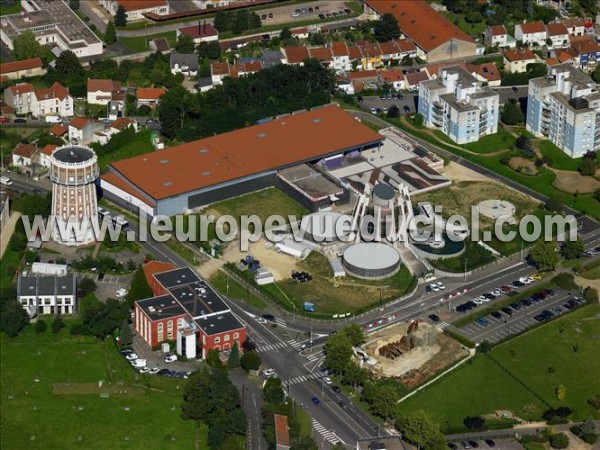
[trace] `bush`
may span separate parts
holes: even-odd
[[[47,330],[48,326],[45,320],[41,319],[38,319],[36,322],[34,329],[35,333],[38,334],[45,333]]]
[[[576,289],[578,287],[574,280],[574,276],[569,273],[560,273],[553,278],[553,282],[559,287],[563,289],[568,291]]]
[[[61,329],[65,327],[64,321],[60,315],[57,315],[53,321],[52,326],[52,332],[56,334],[60,332]]]
[[[594,433],[584,433],[578,436],[578,437],[588,444],[593,445],[598,441],[598,434]]]
[[[86,324],[80,323],[82,324],[76,324],[71,327],[70,332],[71,335],[86,335],[90,334],[89,328],[87,324]]]
[[[568,447],[569,445],[569,440],[566,434],[561,432],[562,433],[556,433],[551,436],[549,440],[549,442],[552,448],[559,449],[564,449]]]
[[[86,277],[85,276],[78,284],[79,289],[83,292],[83,296],[96,291],[97,286],[94,280],[90,278]]]
[[[590,287],[587,287],[583,292],[583,299],[585,300],[586,304],[597,304],[599,300],[598,290]]]

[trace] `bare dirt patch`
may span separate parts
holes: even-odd
[[[410,388],[416,387],[455,362],[467,356],[468,352],[455,341],[444,335],[438,328],[425,323],[419,323],[418,330],[411,334],[411,340],[416,346],[393,359],[382,356],[379,351],[384,346],[398,342],[405,336],[409,328],[410,323],[399,323],[370,335],[369,340],[364,348],[368,355],[378,361],[373,367],[373,372],[379,376],[395,378]]]
[[[538,170],[535,165],[534,162],[522,157],[512,157],[509,161],[509,167],[516,171],[520,170],[524,173],[530,175],[534,175],[538,173]]]
[[[571,171],[564,171],[552,169],[557,175],[553,183],[555,188],[564,192],[572,194],[576,193],[583,194],[587,194],[595,192],[596,190],[600,188],[600,181],[599,181],[592,177],[584,176],[577,172]]]
[[[449,178],[455,182],[464,181],[485,181],[487,182],[492,181],[486,176],[461,165],[451,161],[447,166],[444,166],[443,172],[445,176]]]

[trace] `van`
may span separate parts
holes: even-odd
[[[52,115],[48,116],[46,116],[45,119],[46,123],[60,123],[62,119],[58,116]]]

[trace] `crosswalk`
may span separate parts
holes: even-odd
[[[285,387],[291,386],[297,384],[306,382],[312,379],[316,379],[318,378],[316,374],[310,373],[309,374],[297,376],[289,379],[282,382],[282,385]]]
[[[300,350],[302,346],[302,344],[298,342],[294,339],[291,339],[286,342],[296,350]]]
[[[281,341],[264,345],[259,346],[255,351],[262,352],[272,351],[276,350],[281,349],[288,347],[292,347],[296,350],[301,350],[302,344],[293,339],[286,342]]]
[[[319,433],[324,439],[334,445],[338,443],[342,443],[342,441],[334,432],[329,430],[325,427],[313,417],[312,421],[312,425],[313,429]]]
[[[441,330],[443,330],[450,325],[446,322],[444,321],[440,321],[442,322],[437,323],[437,327]]]
[[[311,362],[317,361],[318,360],[324,357],[324,355],[322,351],[316,351],[313,353],[305,354],[304,356]]]

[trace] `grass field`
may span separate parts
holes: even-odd
[[[4,6],[3,4],[0,8],[0,16],[19,13],[21,10],[21,0],[15,0],[14,4],[9,6]]]
[[[219,271],[210,278],[210,283],[218,290],[225,295],[245,302],[259,309],[264,309],[266,306],[265,302],[251,293],[247,292],[246,288],[241,285],[236,281],[231,278],[227,279],[227,275],[221,271]]]
[[[505,149],[510,149],[515,142],[515,138],[503,128],[499,127],[497,133],[480,138],[477,142],[466,144],[465,147],[467,150],[484,154],[496,152]]]
[[[151,139],[152,130],[146,129],[142,129],[138,133],[132,134],[132,138],[115,149],[111,148],[111,152],[105,153],[99,152],[98,162],[101,169],[105,168],[112,162],[136,156],[153,151],[154,149]],[[109,142],[109,143],[105,145],[112,147],[114,145]]]
[[[551,323],[540,327],[494,348],[490,355],[513,374],[522,384],[509,375],[485,355],[479,354],[463,366],[399,405],[400,411],[406,412],[421,408],[429,412],[441,425],[445,433],[464,431],[463,418],[469,415],[485,415],[501,409],[508,409],[523,419],[538,420],[547,407],[537,396],[554,407],[565,405],[574,409],[573,420],[584,420],[591,415],[598,418],[600,414],[587,403],[587,399],[600,392],[600,358],[596,358],[600,348],[600,306],[587,306]],[[555,389],[561,383],[567,390],[565,401],[556,400]],[[572,351],[575,345],[578,352]],[[523,384],[529,387],[531,391],[526,389]]]
[[[126,48],[132,52],[143,52],[148,50],[148,44],[151,40],[162,37],[165,37],[169,43],[170,47],[174,47],[176,43],[176,31],[168,31],[164,32],[155,34],[150,34],[146,36],[142,36],[126,38],[120,38],[119,40]]]
[[[594,280],[600,280],[600,260],[597,260],[592,263],[584,266],[585,270],[580,273],[580,276],[587,279]]]
[[[141,448],[188,449],[193,447],[194,423],[180,419],[181,390],[185,381],[153,376],[137,375],[117,351],[111,338],[101,342],[89,337],[75,337],[70,335],[67,328],[57,335],[52,333],[34,334],[30,325],[21,335],[14,339],[1,336],[1,393],[2,397],[1,444],[3,449],[80,449]],[[97,393],[99,380],[104,380],[105,390],[112,392],[109,398],[103,398]],[[207,449],[204,429],[201,448]],[[52,394],[65,391],[70,393]]]
[[[581,158],[573,159],[551,142],[547,140],[543,140],[539,142],[539,148],[543,155],[549,157],[551,161],[550,166],[556,169],[571,171],[577,171],[578,168],[581,162]]]

